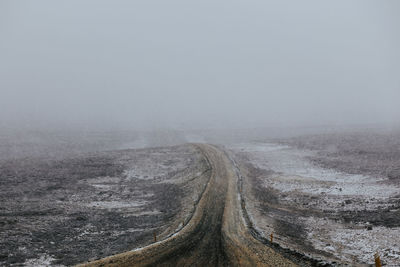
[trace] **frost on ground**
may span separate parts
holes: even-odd
[[[302,251],[314,257],[333,262],[342,262],[354,265],[361,264],[372,264],[374,260],[373,254],[378,251],[384,263],[390,266],[398,266],[400,262],[400,188],[399,183],[394,183],[387,177],[381,175],[373,176],[367,173],[347,173],[338,169],[332,169],[318,165],[310,158],[317,157],[316,152],[311,150],[295,148],[291,146],[274,143],[248,143],[230,146],[246,178],[245,189],[245,196],[250,215],[254,222],[257,229],[267,237],[271,232],[275,233],[276,241],[283,246]]]
[[[46,254],[44,254],[39,257],[33,259],[29,259],[25,261],[22,265],[28,267],[36,267],[40,266],[45,267],[49,266],[58,267],[62,267],[65,265],[55,264],[54,263],[55,259],[52,257]]]
[[[0,161],[1,188],[0,195],[0,265],[10,266],[19,265],[31,266],[62,265],[71,265],[99,258],[143,246],[153,242],[153,233],[157,234],[158,241],[180,229],[189,218],[200,195],[208,180],[209,166],[198,149],[190,145],[181,146],[100,152],[68,158],[49,160],[38,158],[10,159]]]
[[[308,239],[313,241],[313,245],[318,249],[325,250],[337,255],[342,261],[350,263],[373,263],[372,257],[377,251],[385,264],[395,266],[399,264],[400,256],[400,248],[399,243],[400,227],[390,228],[380,226],[374,227],[370,231],[359,225],[350,226],[341,224],[330,220],[312,217],[309,217],[306,222],[308,233]]]

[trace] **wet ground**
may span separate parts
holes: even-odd
[[[353,167],[351,172],[344,164],[340,167],[329,165],[331,159],[327,153],[324,159],[321,155],[327,151],[298,146],[296,147],[288,142],[272,143],[261,142],[230,146],[247,182],[245,190],[249,213],[257,229],[268,238],[270,233],[274,233],[276,241],[283,246],[307,253],[315,258],[325,259],[331,262],[344,262],[351,265],[364,264],[372,264],[374,260],[373,254],[378,250],[384,263],[394,267],[400,264],[400,191],[400,184],[393,177],[393,170],[391,176],[384,176],[382,172],[369,167],[370,172],[362,171],[363,167]],[[390,162],[384,161],[384,153],[380,158],[395,171],[397,157],[389,158]],[[357,157],[345,163],[354,162],[361,161]],[[379,168],[379,160],[374,165]],[[365,150],[372,149],[366,145]],[[374,162],[369,155],[370,163]],[[346,158],[353,158],[347,154]],[[380,149],[386,151],[385,147]]]
[[[149,246],[81,265],[83,267],[99,267],[103,266],[118,267],[141,266],[280,266],[284,267],[305,266],[321,266],[319,265],[309,265],[315,261],[305,260],[302,255],[283,255],[275,250],[275,247],[267,246],[252,235],[243,216],[244,208],[238,188],[239,177],[234,163],[222,149],[211,145],[204,144],[196,146],[204,152],[203,153],[211,167],[209,180],[200,200],[196,206],[192,219],[179,232],[164,240],[153,244]]]
[[[0,166],[1,179],[0,206],[0,264],[4,266],[70,265],[95,259],[129,250],[152,243],[155,234],[159,240],[179,230],[190,217],[199,196],[207,181],[209,166],[197,149],[189,145],[175,147],[101,152],[93,153],[77,157],[51,160],[42,158],[9,159],[1,161]]]
[[[160,144],[165,140],[170,144],[192,141],[206,142],[201,134],[183,134],[169,133],[107,135],[80,137],[79,142],[72,142],[73,136],[55,136],[53,141],[44,136],[27,135],[31,138],[13,142],[0,136],[0,150],[8,152],[0,154],[0,265],[11,266],[70,265],[100,258],[154,243],[154,232],[158,240],[168,238],[188,223],[210,176],[210,165],[198,148],[188,145],[147,149],[122,149],[128,147],[145,147]],[[245,206],[230,209],[230,213],[247,212],[246,224],[251,225],[267,247],[272,232],[274,241],[281,246],[290,259],[302,264],[315,262],[319,264],[344,262],[352,266],[373,262],[373,255],[377,250],[386,266],[398,266],[400,257],[400,193],[399,178],[400,154],[399,135],[354,133],[350,134],[314,135],[260,142],[236,141],[229,145],[232,164],[219,164],[228,170],[237,165],[243,178],[243,185],[237,200],[243,198]],[[242,241],[253,244],[246,227],[235,224],[243,220],[236,213],[225,234],[214,234],[222,242],[231,247],[230,252],[241,256],[245,247]],[[191,232],[189,240],[184,238],[176,251],[182,256],[193,238],[205,235],[211,238],[210,229],[220,229],[219,219],[213,223],[201,224],[204,230]],[[203,252],[185,253],[192,259],[209,259],[206,254],[215,255],[206,244]],[[304,253],[317,260],[303,259],[303,255],[285,251],[284,247]],[[210,198],[207,202],[213,211],[214,200]],[[227,194],[228,203],[236,199]],[[235,238],[231,240],[225,238],[230,235]],[[216,214],[205,214],[211,218]],[[234,233],[241,227],[240,233]]]

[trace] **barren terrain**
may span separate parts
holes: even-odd
[[[144,248],[131,251],[82,265],[83,266],[296,266],[300,264],[304,266],[310,266],[316,262],[300,254],[288,254],[283,255],[270,244],[256,238],[249,230],[249,223],[245,215],[245,204],[242,200],[239,184],[240,178],[234,164],[224,151],[214,146],[208,145],[198,145],[211,167],[211,176],[208,184],[190,222],[180,231],[167,239]]]
[[[81,263],[85,266],[144,266],[148,265],[249,266],[259,265],[274,266],[325,266],[347,264],[353,266],[372,265],[374,252],[378,252],[386,266],[398,266],[400,258],[399,238],[400,234],[400,188],[398,174],[399,147],[395,136],[380,134],[309,135],[294,138],[257,142],[235,142],[224,147],[201,144],[139,149],[115,149],[128,146],[139,147],[158,141],[157,135],[127,139],[110,144],[112,150],[98,152],[106,147],[101,144],[70,148],[49,154],[47,150],[25,154],[24,149],[10,156],[4,155],[0,162],[1,183],[0,202],[0,264],[7,266],[68,266]],[[200,134],[169,138],[172,143],[185,140],[206,140]]]
[[[75,264],[129,250],[152,243],[154,232],[159,240],[179,230],[190,217],[208,178],[209,166],[196,148],[189,145],[165,148],[100,152],[84,156],[55,160],[28,158],[2,161],[0,165],[1,181],[0,204],[0,263],[7,266],[17,264],[30,265],[41,265],[47,263],[65,265]]]
[[[278,243],[285,247],[304,252],[314,258],[328,261],[332,263],[346,263],[352,265],[373,264],[375,251],[380,254],[383,262],[389,266],[397,266],[400,262],[400,185],[398,175],[399,148],[393,137],[385,135],[335,134],[336,135],[306,136],[285,140],[275,143],[257,142],[231,146],[232,151],[245,177],[245,196],[247,200],[250,215],[257,229],[266,237],[273,232]]]

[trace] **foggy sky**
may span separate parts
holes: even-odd
[[[300,125],[368,123],[400,123],[400,1],[264,1],[84,1],[2,1],[0,3],[0,127],[24,125],[61,126],[87,125],[95,127],[215,127],[228,126],[241,127],[275,125]]]

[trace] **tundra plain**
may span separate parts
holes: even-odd
[[[216,135],[174,133],[167,136],[171,142],[166,146],[158,146],[163,134],[156,134],[151,138],[126,135],[110,138],[107,134],[87,139],[79,146],[71,148],[61,144],[29,154],[23,149],[27,144],[20,144],[20,149],[8,147],[9,156],[1,155],[1,240],[0,263],[6,266],[36,266],[40,265],[67,266],[88,262],[149,246],[153,243],[184,236],[184,228],[193,223],[197,207],[215,170],[222,167],[210,162],[205,152],[198,146],[184,143],[197,140],[216,143]],[[400,260],[399,238],[400,234],[400,188],[399,167],[400,149],[398,132],[344,131],[332,133],[295,135],[284,139],[258,136],[221,139],[215,153],[227,159],[214,161],[226,164],[227,170],[216,176],[223,180],[226,174],[237,185],[237,189],[226,189],[226,198],[221,205],[230,207],[229,213],[200,231],[214,229],[216,239],[240,252],[244,242],[256,251],[274,251],[290,264],[305,266],[347,264],[353,266],[373,264],[375,251],[379,253],[383,263],[389,266],[397,266]],[[218,259],[212,263],[223,266],[231,264],[232,260],[223,247],[211,253],[210,249],[192,253],[196,259]],[[264,259],[248,257],[247,262],[253,261],[268,264]],[[242,205],[233,201],[236,194]],[[239,215],[234,221],[226,218]],[[206,212],[213,213],[215,208],[211,208]],[[273,233],[273,243],[268,242]],[[243,225],[231,222],[243,221]],[[202,148],[207,151],[215,148]]]

